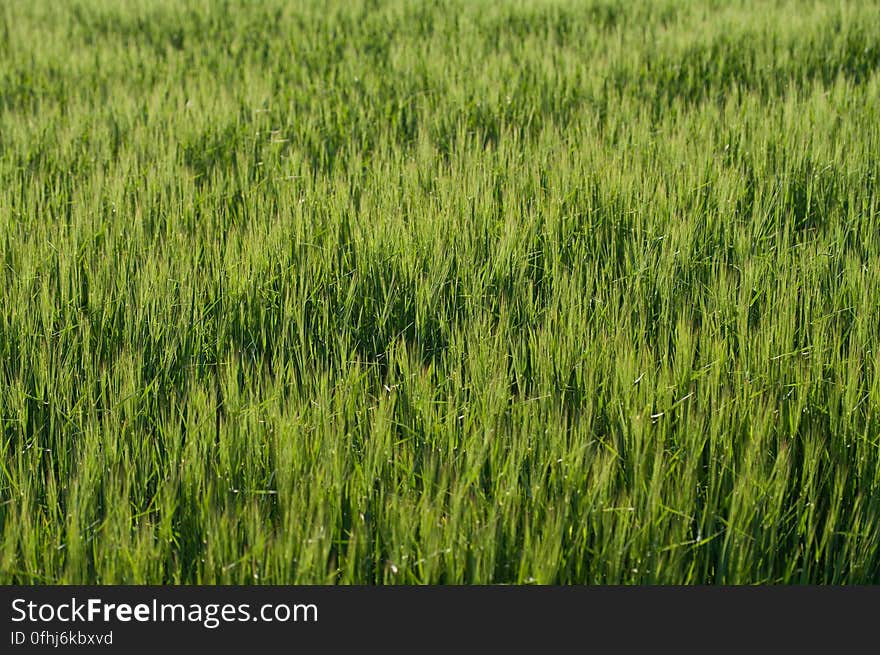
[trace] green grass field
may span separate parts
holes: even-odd
[[[880,3],[870,0],[576,0],[200,1],[33,0],[0,3],[0,583],[446,584],[451,583],[880,583]]]

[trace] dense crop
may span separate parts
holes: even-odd
[[[283,2],[36,0],[0,3],[0,577],[3,583],[880,583],[880,4],[872,1],[536,0]]]

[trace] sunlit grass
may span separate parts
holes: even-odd
[[[544,0],[431,2],[35,1],[0,5],[0,583],[880,583],[880,5],[870,2]]]

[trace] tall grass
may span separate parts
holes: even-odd
[[[533,0],[427,2],[352,0],[309,2],[37,0],[0,4],[0,581],[7,583],[880,583],[880,5],[874,2]]]

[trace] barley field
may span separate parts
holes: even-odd
[[[714,584],[880,584],[880,3],[873,0],[264,0],[33,0],[0,4],[0,582],[7,584]]]

